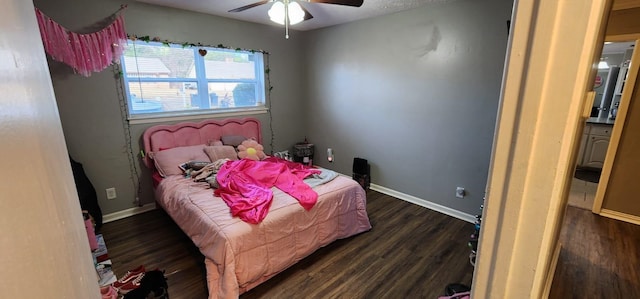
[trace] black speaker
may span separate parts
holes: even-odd
[[[365,159],[355,157],[353,163],[353,173],[362,174],[368,174],[368,161]]]
[[[355,157],[353,163],[353,179],[357,181],[364,189],[368,188],[370,184],[370,166],[367,160],[362,158]]]

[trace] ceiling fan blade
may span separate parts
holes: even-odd
[[[314,3],[320,3],[333,4],[349,6],[358,7],[362,6],[364,0],[308,0],[309,2]]]
[[[301,4],[300,6],[304,12],[305,13],[303,21],[305,21],[313,18],[313,14],[312,16],[307,9],[305,9]]]
[[[251,8],[271,2],[270,0],[264,0],[266,1],[261,1],[247,5],[230,10],[228,11],[231,12],[240,12]]]

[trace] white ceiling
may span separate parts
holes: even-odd
[[[615,42],[611,43],[605,43],[603,49],[602,54],[614,54],[625,53],[627,49],[632,49],[634,46],[635,42]]]
[[[312,14],[314,18],[292,26],[290,29],[304,31],[351,22],[357,20],[393,13],[414,8],[433,3],[452,2],[456,0],[365,0],[361,7],[354,7],[332,4],[312,3],[302,0],[297,1]],[[251,22],[266,24],[274,26],[281,26],[270,21],[266,13],[272,4],[268,3],[241,12],[229,13],[229,10],[257,2],[259,0],[136,0],[139,2],[182,9]]]

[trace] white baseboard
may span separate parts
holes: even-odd
[[[602,216],[622,221],[638,225],[640,225],[640,217],[638,216],[607,209],[601,209],[601,211],[598,215]]]
[[[370,184],[370,188],[375,191],[412,203],[453,217],[470,223],[475,223],[476,219],[475,215],[468,214],[448,207],[444,206],[410,195],[400,192],[384,187],[374,184]]]
[[[128,209],[108,214],[103,215],[103,223],[107,223],[139,214],[152,210],[156,209],[156,205],[155,202],[153,203],[146,204],[140,207],[135,207]]]
[[[388,188],[374,184],[370,184],[370,188],[375,191],[418,205],[444,214],[470,223],[474,223],[476,219],[474,215],[469,214],[444,206],[410,195]],[[103,224],[132,216],[152,210],[156,209],[156,203],[150,203],[139,207],[135,207],[128,209],[104,215],[103,216]],[[338,173],[341,175],[347,177],[351,177]]]

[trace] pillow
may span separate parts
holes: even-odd
[[[209,140],[208,142],[208,146],[220,146],[224,145],[221,140]]]
[[[238,157],[241,159],[261,160],[265,158],[266,156],[263,150],[264,150],[263,146],[253,139],[249,139],[242,142],[238,147]]]
[[[155,166],[161,176],[164,177],[170,175],[183,174],[182,170],[179,166],[186,161],[201,161],[212,162],[203,150],[206,145],[196,145],[194,146],[177,147],[175,148],[167,149],[157,152],[152,155]]]
[[[221,142],[222,140],[223,145],[230,145],[234,147],[236,147],[242,143],[244,141],[248,139],[248,138],[245,137],[240,135],[227,135],[221,137]]]
[[[216,161],[221,159],[238,160],[238,155],[234,147],[229,145],[224,145],[220,146],[208,146],[204,147],[204,151],[208,157],[212,161]]]

